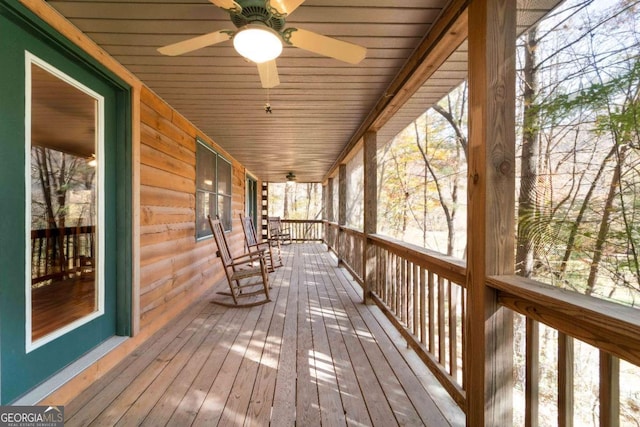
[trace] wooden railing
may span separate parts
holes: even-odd
[[[337,223],[325,222],[324,232],[325,230],[324,240],[330,250],[333,250],[337,254],[338,241],[340,229],[340,227]]]
[[[325,230],[329,243],[327,243],[330,249],[334,251],[338,257],[339,264],[347,269],[356,281],[362,286],[364,278],[363,260],[364,240],[364,234],[355,229],[333,223],[327,223]]]
[[[557,387],[556,398],[558,425],[573,425],[574,390],[573,377],[574,367],[573,340],[577,339],[593,346],[600,352],[598,373],[600,380],[598,402],[600,426],[619,426],[620,402],[620,381],[619,358],[640,367],[640,311],[611,302],[550,286],[515,276],[488,277],[487,285],[497,291],[499,304],[524,316],[526,327],[523,331],[512,330],[526,341],[526,356],[514,350],[514,359],[524,359],[526,378],[518,387],[524,390],[526,425],[538,425],[538,415],[543,409],[542,398],[537,391],[541,378],[538,356],[540,351],[538,321],[557,331],[558,365],[544,368],[555,370]],[[466,397],[464,381],[466,328],[481,328],[485,325],[467,325],[466,312],[466,262],[383,236],[372,235],[367,237],[367,243],[375,248],[376,269],[375,282],[371,287],[373,301],[381,308],[462,409],[466,410]],[[364,275],[363,266],[364,234],[333,223],[325,223],[325,243],[337,256],[340,262],[351,271],[355,280],[362,284]],[[512,376],[514,372],[497,372],[494,374]],[[510,366],[496,366],[496,370],[513,368]]]
[[[80,227],[72,227],[31,230],[31,257],[32,285],[36,285],[45,281],[65,277],[83,270],[93,268],[95,226],[82,226]]]
[[[281,219],[283,229],[288,229],[292,240],[298,242],[316,241],[319,242],[323,241],[323,220],[307,220]]]
[[[465,394],[462,380],[464,347],[465,343],[463,329],[466,302],[464,262],[412,245],[390,238],[378,235],[369,236],[369,243],[375,247],[376,266],[375,283],[372,288],[373,299],[404,336],[407,342],[430,368],[449,393],[461,407],[465,407]]]
[[[550,405],[557,407],[558,425],[582,425],[580,421],[574,419],[575,398],[574,373],[587,370],[594,371],[599,378],[596,404],[591,404],[595,409],[600,426],[620,426],[620,359],[624,359],[633,365],[640,366],[640,310],[544,284],[517,276],[497,276],[488,278],[487,284],[498,291],[498,300],[500,304],[524,316],[525,320],[525,361],[525,424],[537,426],[537,417],[541,410],[542,403],[537,392],[540,382],[540,323],[556,331],[557,357],[557,381],[556,400]],[[574,340],[579,340],[594,347],[599,352],[597,366],[578,366],[574,358]],[[629,405],[635,414],[626,414],[627,418],[637,421],[640,414],[637,400]],[[640,385],[636,379],[636,393],[640,393]]]

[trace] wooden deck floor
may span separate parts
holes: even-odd
[[[321,244],[294,244],[284,248],[285,266],[271,274],[273,302],[253,308],[226,308],[203,301],[194,305],[66,407],[66,426],[106,425],[243,426],[338,426],[342,425],[365,426],[435,426],[464,425],[464,415],[377,309],[362,305],[358,287]],[[212,293],[209,298],[221,297]]]

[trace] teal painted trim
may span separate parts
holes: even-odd
[[[104,66],[98,61],[87,53],[40,18],[23,5],[17,0],[2,0],[0,3],[0,14],[5,10],[10,13],[4,15],[18,19],[24,24],[33,30],[33,34],[45,39],[62,50],[73,58],[78,60],[87,65],[97,74],[106,78],[121,89],[130,90],[130,86],[123,80]]]
[[[117,251],[116,270],[116,333],[121,336],[130,336],[132,332],[132,314],[133,304],[132,300],[133,252],[133,226],[132,222],[133,214],[132,193],[133,160],[132,151],[132,134],[131,87],[120,91],[117,101],[117,122],[124,124],[118,128],[118,139],[121,143],[117,145],[116,154],[116,162],[120,166],[116,178],[116,201],[118,208],[116,214]]]

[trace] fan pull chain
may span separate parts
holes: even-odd
[[[266,102],[264,107],[265,111],[265,113],[270,114],[272,113],[270,102],[270,90],[271,89],[267,88],[267,102]]]

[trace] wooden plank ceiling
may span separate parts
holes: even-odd
[[[48,0],[51,5],[137,76],[148,86],[261,179],[276,182],[283,181],[289,171],[295,172],[299,182],[319,182],[328,173],[370,112],[385,95],[387,88],[440,15],[449,0],[307,0],[286,19],[286,26],[305,29],[367,47],[367,56],[360,64],[352,65],[286,45],[277,62],[281,84],[269,91],[261,87],[256,66],[237,54],[229,41],[176,57],[162,56],[156,48],[202,34],[223,29],[235,29],[227,13],[206,0],[171,1],[167,0]],[[463,45],[420,90],[415,100],[399,111],[379,135],[379,142],[386,142],[419,115],[416,111],[426,109],[466,77],[466,44]],[[519,0],[519,31],[523,30],[543,16],[558,0]],[[263,108],[266,102],[270,102],[273,113],[268,115]]]

